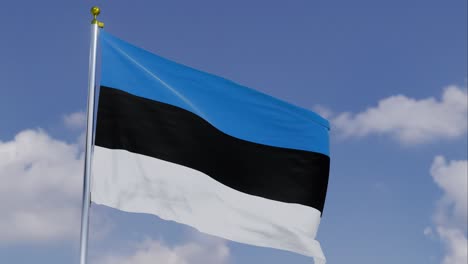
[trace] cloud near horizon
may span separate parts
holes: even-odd
[[[0,218],[0,243],[36,242],[67,239],[78,235],[80,223],[80,200],[82,182],[83,160],[82,155],[77,144],[71,144],[51,138],[46,132],[38,129],[19,132],[11,141],[4,142],[0,141],[0,179],[2,183],[0,187],[0,199],[5,202],[0,203],[0,210],[3,214]]]
[[[445,255],[442,264],[464,264],[468,263],[468,255],[467,224],[468,196],[467,192],[468,184],[468,160],[451,161],[449,162],[442,156],[436,156],[431,167],[430,172],[434,181],[443,191],[443,195],[437,203],[434,215],[435,230],[446,249]]]
[[[380,100],[377,105],[358,113],[353,113],[347,112],[339,114],[332,118],[331,122],[338,134],[344,137],[361,137],[373,134],[386,134],[395,138],[399,141],[405,144],[417,144],[429,142],[441,139],[447,139],[458,138],[466,134],[468,123],[467,118],[468,104],[467,89],[453,85],[444,88],[440,101],[432,97],[418,100],[402,95],[396,95]],[[330,115],[330,111],[325,111],[326,114]]]
[[[134,245],[134,252],[127,255],[120,255],[114,252],[110,253],[105,256],[98,258],[91,263],[100,264],[152,264],[156,263],[173,264],[229,264],[230,251],[224,240],[213,238],[202,240],[198,239],[184,243],[184,244],[171,247],[166,245],[162,242],[149,239]]]
[[[70,129],[80,131],[80,136],[73,142],[67,142],[52,137],[45,131],[41,129],[28,129],[17,133],[11,141],[0,141],[0,179],[2,183],[0,187],[0,199],[7,202],[0,203],[0,209],[2,213],[0,220],[0,244],[38,243],[62,241],[78,241],[80,228],[81,201],[84,159],[84,138],[85,116],[82,111],[64,115],[62,125]],[[101,238],[112,226],[106,217],[98,213],[93,216],[91,223],[93,229],[101,231],[92,233],[96,237]]]

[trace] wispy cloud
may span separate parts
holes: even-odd
[[[467,225],[468,218],[467,216],[468,196],[467,192],[468,184],[468,161],[464,160],[447,162],[445,158],[441,156],[437,156],[434,160],[430,171],[434,181],[443,191],[443,195],[438,202],[434,215],[435,229],[439,237],[444,244],[446,249],[446,254],[443,260],[443,264],[464,264],[468,263],[468,254]]]
[[[69,114],[65,115],[64,114],[63,121],[64,123],[67,128],[73,129],[82,130],[85,128],[86,124],[86,115],[84,112],[80,111]]]
[[[186,242],[185,244],[170,247],[161,242],[153,240],[146,240],[140,243],[134,244],[134,252],[128,255],[119,255],[115,252],[99,258],[92,262],[98,264],[151,264],[155,263],[174,264],[225,264],[229,263],[229,259],[230,253],[229,249],[223,240],[217,239],[205,239]]]
[[[77,111],[63,116],[63,125],[67,128],[71,130],[77,131],[80,133],[76,141],[77,141],[78,146],[80,151],[84,152],[85,147],[86,135],[86,124],[87,118],[85,112],[81,111]]]
[[[313,108],[313,110],[321,116],[327,119],[329,119],[333,117],[334,115],[333,111],[325,106],[321,105],[315,105]]]
[[[444,89],[440,100],[431,97],[419,100],[402,95],[396,95],[380,100],[377,105],[358,113],[341,113],[332,119],[332,123],[339,134],[345,137],[360,137],[375,134],[387,134],[406,144],[414,144],[428,142],[441,139],[448,139],[460,137],[465,134],[467,130],[467,119],[468,101],[466,88],[455,86],[449,86]]]

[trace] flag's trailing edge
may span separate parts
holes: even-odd
[[[126,211],[155,214],[164,219],[186,224],[206,233],[242,243],[287,250],[314,257],[317,263],[324,263],[325,259],[319,244],[315,238],[325,200],[329,170],[328,122],[316,114],[219,77],[178,64],[136,47],[102,31],[100,35],[102,55],[101,86],[99,100],[93,165],[92,198],[94,202]]]

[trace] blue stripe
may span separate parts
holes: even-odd
[[[163,58],[121,40],[101,30],[100,39],[102,58],[101,85],[118,89],[142,97],[176,106],[189,111],[199,116],[228,135],[260,144],[316,152],[329,155],[329,141],[328,136],[329,122],[315,113],[293,105],[259,92],[232,82],[223,78],[199,71]]]

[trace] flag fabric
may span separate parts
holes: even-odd
[[[327,188],[330,160],[329,156],[328,121],[314,113],[230,81],[165,59],[101,31],[100,36],[102,63],[99,100],[98,104],[91,188],[93,202],[126,211],[153,214],[165,219],[188,225],[205,233],[242,243],[290,251],[313,257],[316,263],[326,263],[319,243],[315,238],[323,210]]]

